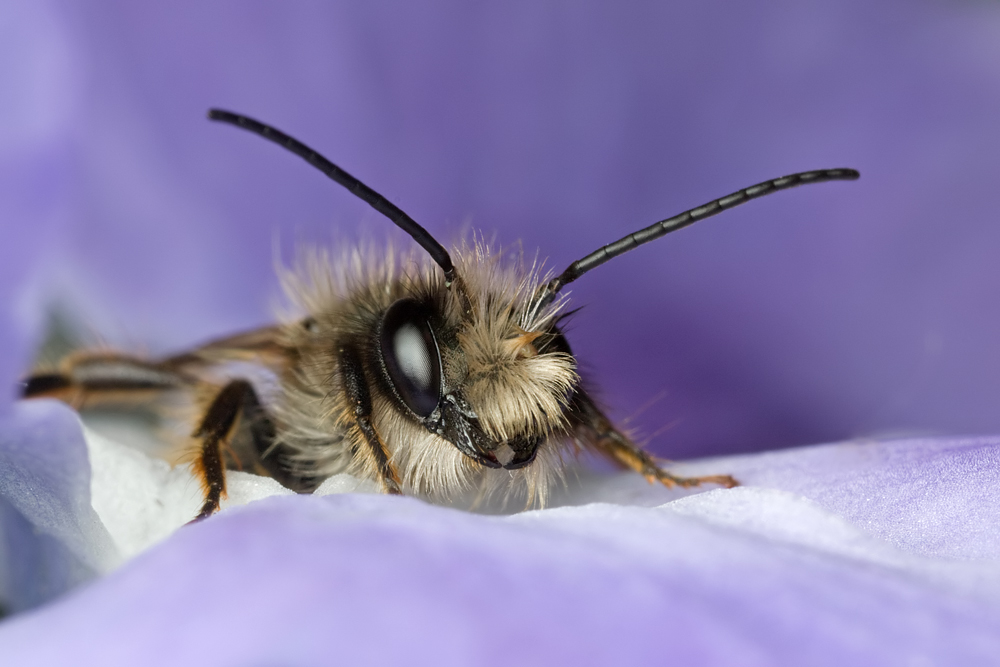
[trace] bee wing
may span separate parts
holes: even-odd
[[[215,340],[189,351],[162,360],[157,365],[165,371],[179,373],[196,372],[206,367],[228,362],[246,362],[259,364],[272,371],[279,374],[290,366],[292,358],[289,348],[283,344],[283,327],[276,325],[254,330]]]

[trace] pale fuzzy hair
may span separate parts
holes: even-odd
[[[569,439],[565,414],[570,394],[579,382],[574,358],[561,352],[538,354],[532,342],[540,332],[549,331],[565,302],[562,298],[533,314],[536,289],[550,278],[536,262],[526,263],[519,249],[505,253],[492,248],[480,238],[453,248],[452,255],[461,284],[446,288],[442,270],[421,249],[399,254],[389,247],[370,244],[351,248],[335,256],[326,248],[305,248],[293,268],[279,273],[292,310],[284,315],[290,346],[304,351],[295,371],[285,383],[274,413],[281,424],[279,442],[293,450],[292,463],[301,472],[324,477],[343,472],[377,480],[377,464],[353,419],[353,406],[346,405],[332,348],[349,336],[374,337],[378,315],[396,300],[408,296],[433,299],[458,348],[441,352],[446,377],[458,382],[486,433],[499,442],[531,434],[545,435],[534,462],[518,470],[489,469],[462,454],[454,445],[434,434],[400,410],[394,398],[373,390],[373,423],[399,476],[403,492],[440,502],[475,504],[492,496],[523,499],[526,505],[544,505],[551,483],[561,477],[563,454]],[[315,321],[314,332],[305,332],[300,324],[306,316]],[[369,379],[381,369],[365,369]],[[456,290],[469,297],[464,303]]]

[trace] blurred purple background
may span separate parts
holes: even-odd
[[[895,430],[953,433],[1000,432],[1000,227],[995,220],[1000,194],[1000,5],[987,3],[854,1],[838,3],[504,3],[501,7],[460,3],[215,3],[41,2],[6,8],[0,21],[0,287],[2,302],[0,379],[9,384],[24,367],[47,305],[57,301],[77,313],[86,326],[127,349],[172,350],[268,321],[278,294],[272,263],[276,237],[286,259],[295,243],[404,237],[362,203],[274,145],[204,119],[209,106],[229,108],[264,119],[311,144],[399,205],[447,244],[469,226],[548,258],[555,269],[642,226],[755,182],[799,170],[847,166],[861,170],[862,181],[811,186],[756,202],[619,258],[572,286],[578,306],[569,339],[616,417],[639,429],[657,453],[677,458],[829,441]]]

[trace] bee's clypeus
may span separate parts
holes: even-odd
[[[32,375],[23,385],[24,397],[55,396],[79,408],[127,400],[154,401],[166,394],[187,394],[197,408],[190,425],[193,467],[204,484],[204,501],[198,519],[215,513],[225,492],[227,467],[268,474],[295,491],[310,492],[332,474],[344,472],[375,481],[386,493],[413,494],[440,502],[495,493],[522,494],[528,504],[543,505],[551,482],[560,477],[566,456],[581,451],[595,452],[664,485],[737,484],[729,475],[685,479],[668,472],[615,427],[581,386],[577,363],[559,324],[567,309],[563,287],[597,266],[640,245],[739,204],[776,191],[808,183],[859,178],[853,169],[834,169],[805,172],[760,183],[635,232],[580,259],[556,276],[540,274],[537,269],[474,240],[449,252],[409,216],[373,190],[297,140],[246,116],[213,109],[208,118],[249,130],[285,147],[374,207],[411,236],[423,250],[399,255],[388,249],[351,249],[336,257],[323,249],[309,249],[282,279],[287,295],[303,316],[286,323],[222,339],[166,359],[146,360],[108,352],[80,352],[65,358],[54,371]],[[261,394],[251,378],[227,376],[219,371],[237,361],[264,367],[277,378],[276,388]]]

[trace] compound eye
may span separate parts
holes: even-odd
[[[429,324],[426,307],[411,299],[402,299],[393,304],[384,315],[380,335],[380,347],[383,361],[387,374],[399,397],[417,416],[426,417],[433,412],[439,402],[441,389],[441,366],[439,349]]]

